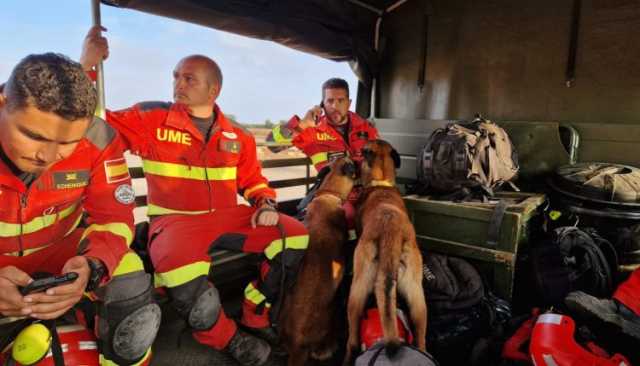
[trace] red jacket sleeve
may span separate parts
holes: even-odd
[[[275,199],[276,195],[275,191],[269,187],[267,179],[262,174],[261,167],[257,158],[257,150],[255,140],[250,134],[242,134],[243,138],[242,143],[241,155],[238,164],[238,172],[237,179],[239,192],[241,192],[246,200],[255,205],[265,198]]]
[[[131,150],[132,153],[137,154],[141,151],[145,151],[148,147],[147,129],[143,121],[143,117],[136,105],[133,107],[117,111],[107,111],[107,122],[119,132],[125,145],[125,150]]]
[[[87,227],[84,232],[82,238],[88,240],[88,245],[83,255],[100,259],[105,265],[108,271],[108,276],[104,281],[108,280],[124,255],[129,251],[129,246],[132,241],[134,233],[134,223],[133,212],[135,196],[123,152],[124,145],[120,136],[116,135],[112,141],[102,150],[93,145],[91,150],[93,163],[90,178],[90,183],[86,190],[86,197],[83,204],[84,209],[87,215]]]

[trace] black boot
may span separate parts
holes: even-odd
[[[601,340],[613,349],[622,353],[626,356],[631,352],[637,352],[638,347],[640,347],[640,316],[636,314],[623,304],[614,299],[599,299],[580,291],[569,293],[565,299],[565,303],[570,310],[580,319],[585,321],[597,338]]]
[[[228,352],[240,365],[247,366],[259,366],[264,365],[267,361],[271,352],[271,349],[268,343],[263,340],[243,332],[244,331],[237,330],[227,346],[225,347],[224,351]]]

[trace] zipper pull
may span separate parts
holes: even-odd
[[[25,208],[27,207],[27,195],[25,194],[20,194],[20,202],[22,207]]]

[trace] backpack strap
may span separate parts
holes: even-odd
[[[51,343],[51,350],[54,363],[55,366],[65,366],[63,354],[61,344],[57,330],[56,323],[55,319],[43,322],[45,326],[46,326],[50,329],[52,338]]]

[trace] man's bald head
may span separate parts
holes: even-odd
[[[221,70],[215,61],[208,57],[203,55],[196,55],[198,54],[188,56],[180,60],[179,64],[186,62],[191,62],[195,63],[204,67],[207,73],[209,84],[218,86],[218,90],[222,88],[223,78]]]

